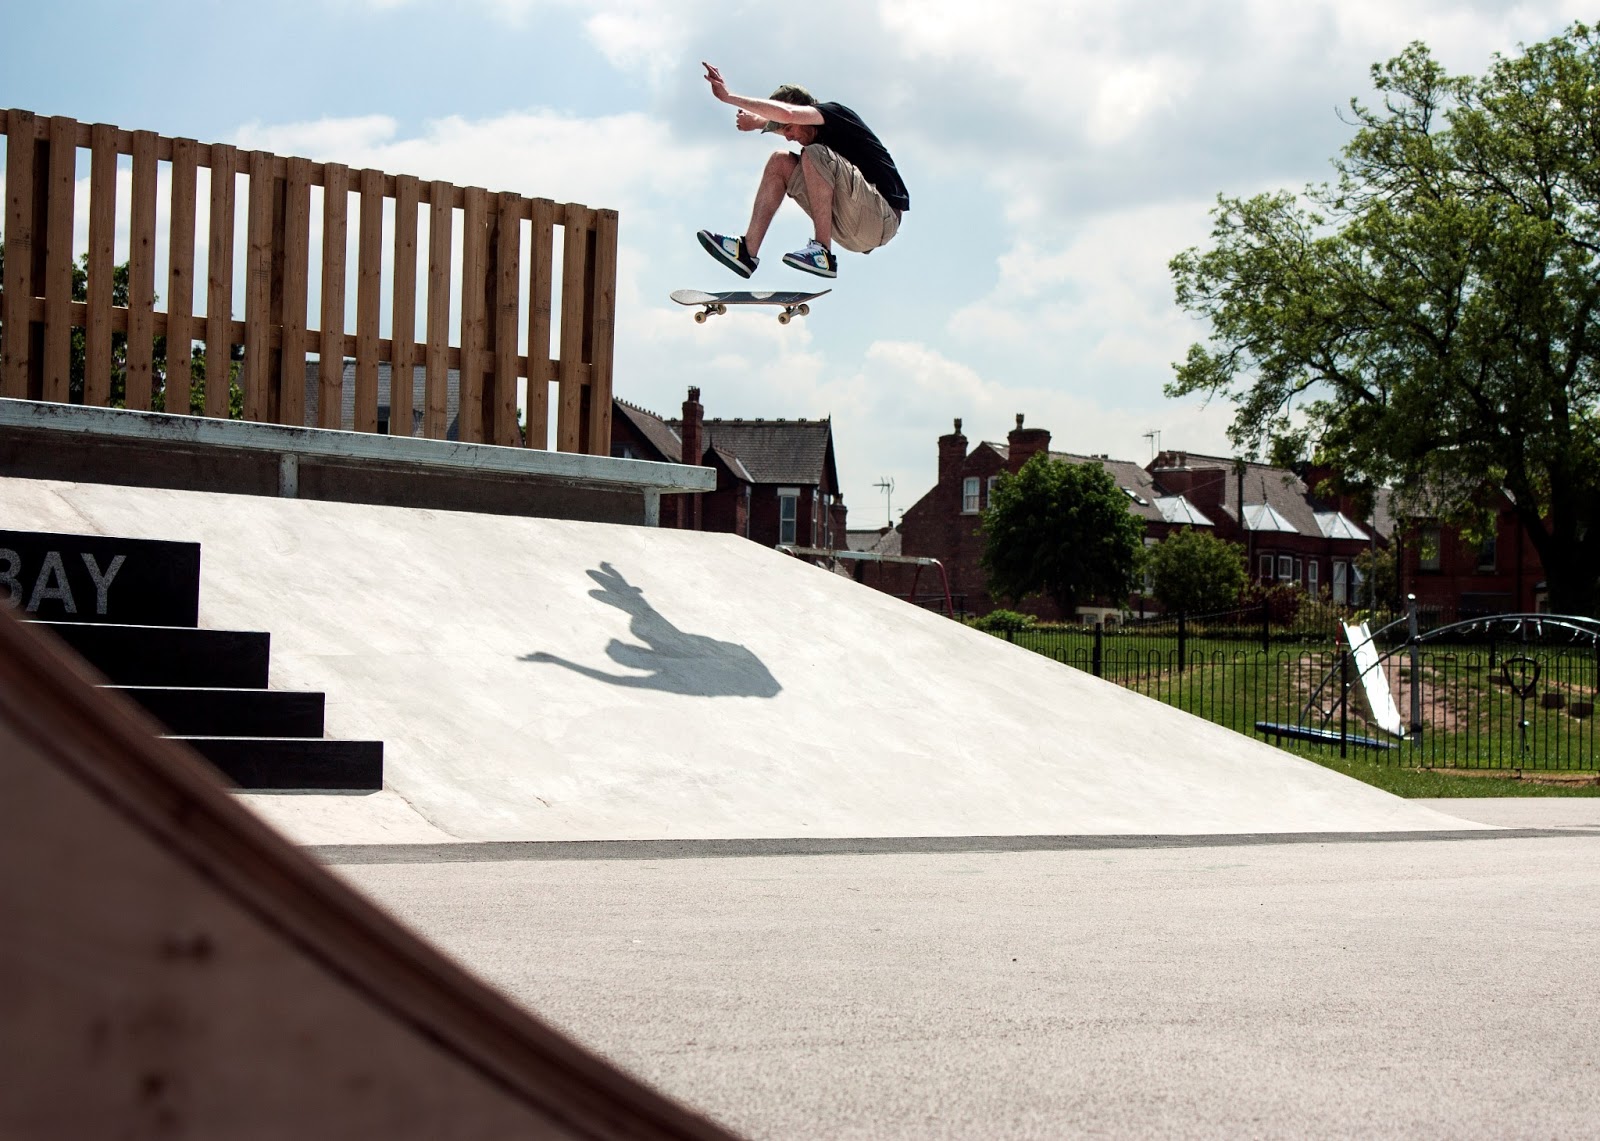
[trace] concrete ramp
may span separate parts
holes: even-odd
[[[252,802],[304,840],[361,842],[369,818],[386,840],[538,840],[1238,833],[1455,830],[1470,826],[733,536],[523,518],[0,478],[7,527],[197,541],[202,544],[201,624],[272,632],[273,685],[326,691],[329,735],[385,740],[386,792],[375,798],[252,797]]]

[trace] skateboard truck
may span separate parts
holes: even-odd
[[[803,302],[796,305],[784,305],[777,318],[778,322],[782,325],[788,325],[794,316],[807,316],[810,311],[809,305]],[[694,314],[695,323],[703,324],[709,316],[727,314],[728,308],[726,304],[719,302],[707,303],[702,310]]]

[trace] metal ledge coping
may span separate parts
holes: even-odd
[[[5,398],[0,400],[0,428],[15,428],[146,442],[235,449],[297,457],[380,462],[466,473],[541,477],[606,488],[662,493],[714,491],[717,473],[712,468],[514,447],[147,412]]]

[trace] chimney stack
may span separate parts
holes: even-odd
[[[703,424],[703,407],[700,401],[700,391],[698,387],[690,387],[682,407],[682,424],[681,428],[682,448],[681,462],[686,465],[697,466],[702,464],[705,451]],[[702,530],[702,493],[695,492],[680,497],[679,524],[681,528]]]
[[[1037,453],[1048,452],[1052,434],[1046,429],[1030,429],[1024,427],[1024,415],[1020,413],[1016,415],[1016,427],[1008,434],[1009,456],[1007,466],[1009,472],[1016,473],[1030,459]]]
[[[967,439],[962,433],[962,419],[954,418],[954,432],[940,437],[938,441],[938,484],[943,485],[950,481],[959,481],[961,472],[967,453]]]

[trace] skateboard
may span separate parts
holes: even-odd
[[[686,289],[670,293],[671,300],[682,305],[704,307],[693,315],[696,323],[704,323],[709,316],[725,314],[730,305],[758,305],[777,306],[782,309],[777,318],[780,324],[787,325],[794,316],[807,316],[810,310],[808,302],[831,291],[831,289],[813,293],[790,291],[758,291],[708,292]]]

